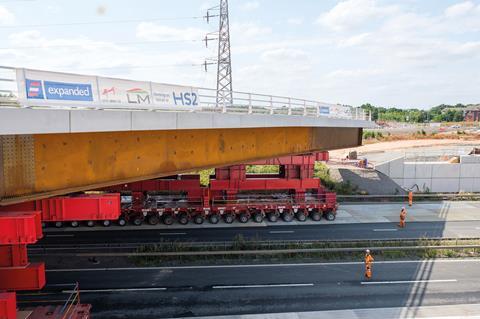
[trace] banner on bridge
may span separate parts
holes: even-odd
[[[73,74],[41,71],[26,69],[17,69],[17,81],[19,97],[27,106],[36,106],[49,105],[70,107],[72,106],[102,108],[175,109],[195,108],[199,106],[199,98],[198,89],[192,87],[137,81],[91,76],[86,76]]]

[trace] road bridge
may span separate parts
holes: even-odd
[[[361,145],[362,128],[372,126],[369,116],[360,109],[347,106],[294,98],[234,91],[234,102],[230,105],[217,105],[215,101],[216,91],[212,89],[82,75],[2,67],[0,98],[0,205],[135,181],[167,176],[199,169],[222,166],[286,155],[351,147]]]

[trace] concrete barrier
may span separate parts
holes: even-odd
[[[399,185],[408,190],[423,192],[445,192],[449,193],[460,192],[480,192],[480,155],[465,155],[460,157],[460,163],[436,162],[406,162],[404,157],[402,157],[386,162],[375,165],[375,169],[385,174],[391,178]]]

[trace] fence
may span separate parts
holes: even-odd
[[[280,96],[237,91],[233,91],[233,99],[232,104],[218,105],[216,101],[217,93],[216,89],[182,86],[149,82],[132,81],[93,76],[87,76],[63,73],[37,71],[0,66],[0,106],[7,107],[32,107],[74,109],[117,109],[163,111],[209,112],[243,114],[260,114],[335,118],[355,120],[371,120],[370,114],[362,109],[344,105],[326,103],[312,100]],[[57,101],[40,98],[28,98],[25,81],[29,77],[34,78],[42,75],[51,78],[88,80],[92,89],[92,101]],[[125,95],[122,90],[122,97],[113,100],[103,99],[116,86],[120,86],[141,87],[145,95],[137,102],[144,102],[148,99],[148,103],[140,103],[132,104],[130,100],[125,101]],[[177,100],[181,100],[181,105],[177,105]],[[186,101],[182,100],[186,96]]]

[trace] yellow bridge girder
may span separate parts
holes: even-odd
[[[123,183],[183,173],[205,168],[216,167],[292,154],[335,149],[357,146],[361,144],[362,128],[327,128],[279,127],[274,128],[172,130],[86,133],[16,135],[0,136],[0,205],[4,205],[61,194],[92,189]]]

